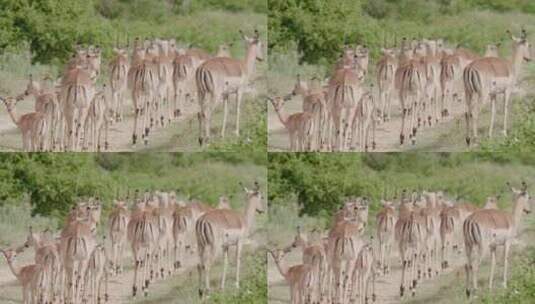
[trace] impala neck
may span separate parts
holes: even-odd
[[[286,126],[287,124],[288,116],[282,108],[282,107],[280,108],[275,108],[277,115],[282,123]]]
[[[525,196],[522,195],[515,198],[515,202],[513,208],[512,218],[513,222],[513,228],[515,232],[515,234],[518,229],[518,227],[522,216],[523,210],[523,205],[529,203],[526,200]]]
[[[281,275],[286,278],[288,273],[288,266],[283,265],[281,260],[274,259],[276,266]]]
[[[247,72],[247,77],[249,77],[254,74],[255,70],[256,57],[258,45],[256,44],[249,44],[247,49],[246,56],[244,60],[244,62]]]
[[[18,271],[13,264],[13,261],[7,260],[7,258],[6,258],[8,265],[11,271],[16,278],[19,279],[20,269]]]
[[[10,117],[15,124],[15,125],[19,126],[19,119],[17,118],[15,109],[14,108],[10,110],[8,108],[8,113]]]
[[[522,54],[518,51],[516,45],[513,45],[511,62],[512,66],[512,69],[513,77],[516,79],[520,70],[522,64],[523,58]]]
[[[256,196],[252,196],[254,197],[249,198],[249,200],[246,208],[244,212],[244,221],[246,233],[249,234],[247,233],[253,229],[254,223],[255,218],[256,208],[255,204],[253,204],[253,200],[257,199]]]

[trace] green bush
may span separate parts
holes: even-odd
[[[371,214],[377,210],[379,199],[399,197],[403,189],[418,191],[424,190],[445,191],[450,198],[466,200],[477,205],[482,205],[487,196],[506,192],[505,182],[518,183],[524,178],[530,184],[535,184],[533,177],[535,170],[535,159],[532,154],[504,153],[471,153],[467,154],[457,153],[403,153],[343,154],[300,153],[286,154],[274,153],[269,155],[268,179],[269,183],[269,200],[282,204],[298,201],[301,215],[326,217],[328,221],[347,196],[365,196],[371,199]],[[508,203],[511,195],[502,195],[502,204]]]
[[[267,265],[266,254],[264,250],[260,250],[251,256],[247,256],[246,259],[245,264],[250,265],[247,269],[247,279],[241,281],[240,288],[241,289],[228,292],[222,292],[216,293],[209,298],[208,303],[219,304],[229,303],[238,304],[264,304],[267,300]]]

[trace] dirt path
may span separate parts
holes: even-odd
[[[454,254],[449,261],[451,266],[445,270],[441,271],[438,276],[428,279],[419,282],[415,297],[405,296],[403,301],[413,303],[430,303],[432,298],[434,300],[441,298],[452,299],[446,303],[454,303],[465,302],[464,289],[458,289],[454,295],[445,291],[451,291],[452,287],[462,281],[463,285],[465,281],[464,265],[466,261],[466,257],[464,253],[458,254]],[[396,248],[394,245],[391,261],[392,270],[388,275],[378,277],[376,283],[377,303],[386,304],[392,304],[402,302],[399,295],[399,288],[401,277],[401,269],[399,261],[399,256]],[[289,289],[276,267],[271,257],[268,257],[268,303],[273,304],[284,304],[289,303]],[[527,234],[525,229],[513,248],[513,252],[511,256],[524,249],[526,243],[529,244],[533,242],[533,234]],[[286,257],[287,265],[293,265],[300,264],[302,255],[301,250],[295,250]],[[502,262],[499,257],[501,252],[499,249],[497,262],[496,283],[498,287],[501,281]],[[484,271],[480,271],[480,279],[485,275]],[[486,288],[485,282],[481,287]],[[484,263],[488,262],[487,258]]]
[[[392,152],[415,151],[442,152],[459,152],[468,151],[465,141],[465,102],[453,102],[450,106],[450,115],[436,122],[432,120],[432,127],[424,126],[418,129],[418,134],[414,146],[409,140],[407,134],[404,145],[400,146],[400,137],[401,119],[399,102],[394,101],[392,107],[392,120],[377,126],[376,135],[376,149],[369,152]],[[288,135],[272,106],[270,106],[268,120],[269,126],[268,130],[269,134],[268,146],[270,151],[288,151],[289,147]],[[489,104],[483,107],[480,115],[479,124],[480,137],[484,138],[488,134],[489,116]],[[516,88],[512,98],[517,100],[533,90],[533,84],[528,81],[520,81],[520,87]],[[496,113],[495,136],[500,137],[503,119],[503,102],[499,99]],[[300,96],[288,102],[285,106],[286,113],[290,114],[302,111],[302,102]],[[521,79],[530,73],[531,69],[524,69]],[[513,113],[511,109],[514,102],[510,102],[510,122]],[[377,91],[373,95],[378,96]]]
[[[124,272],[116,276],[110,276],[108,284],[109,300],[109,304],[128,303],[200,303],[197,292],[198,284],[198,280],[196,266],[198,262],[197,255],[191,253],[186,255],[183,260],[184,267],[173,273],[170,277],[166,276],[163,280],[159,279],[151,283],[148,297],[144,297],[142,292],[139,292],[135,300],[132,296],[132,285],[134,273],[132,265],[132,260],[130,250],[126,248],[123,263],[125,267]],[[2,258],[0,261],[0,303],[22,303],[21,287]],[[227,279],[227,287],[233,288],[235,265],[233,258],[235,251],[231,249]],[[22,254],[14,265],[24,265],[32,263],[33,259],[33,250],[29,250]],[[260,243],[257,239],[247,242],[242,257],[242,263],[245,259],[245,257],[258,248]],[[219,282],[221,271],[219,258],[212,271],[212,285],[219,287]],[[243,264],[241,273],[244,274],[247,264]]]

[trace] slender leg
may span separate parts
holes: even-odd
[[[229,99],[227,95],[226,97],[222,97],[224,98],[223,105],[223,120],[221,132],[221,137],[224,138],[225,136],[225,132],[227,121],[228,109],[228,105]]]
[[[239,136],[240,134],[240,113],[241,103],[243,95],[243,93],[241,89],[239,89],[236,94],[237,94],[237,98],[236,96],[237,101],[236,118],[236,136]]]
[[[221,282],[221,290],[224,290],[225,286],[225,282],[227,269],[228,265],[228,252],[229,248],[228,247],[224,247],[226,248],[223,248],[223,258],[224,256],[223,265],[223,270]]]
[[[511,90],[507,88],[504,94],[504,115],[503,134],[505,136],[507,136],[507,123],[509,107],[509,102],[511,94]]]
[[[239,288],[240,284],[240,268],[241,258],[242,244],[243,246],[242,240],[239,240],[236,246],[236,288],[240,289]]]
[[[507,240],[504,247],[504,263],[503,282],[503,287],[506,288],[507,288],[507,280],[508,262],[508,257],[510,248],[510,244]]]
[[[496,248],[491,248],[491,266],[489,278],[489,290],[492,290],[493,288],[493,279],[495,270],[496,260]]]
[[[491,102],[491,117],[489,129],[489,137],[492,138],[493,136],[493,129],[495,121],[496,109],[496,95],[492,95],[490,98]]]

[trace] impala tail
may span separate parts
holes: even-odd
[[[472,68],[469,64],[465,69],[463,73],[463,80],[466,94],[472,96],[474,93],[481,94],[482,88],[482,83],[481,76],[478,70],[473,67]]]
[[[215,88],[214,87],[214,82],[213,77],[210,71],[209,71],[202,66],[197,69],[196,74],[196,82],[198,90],[199,96],[204,96],[209,92],[214,92]]]

